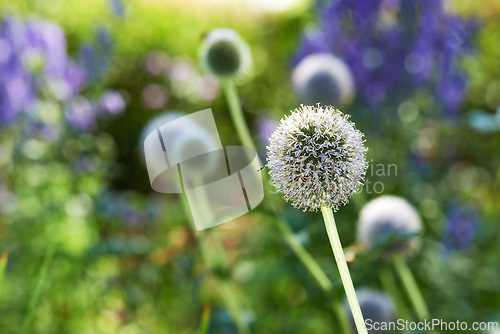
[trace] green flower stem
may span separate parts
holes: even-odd
[[[336,315],[339,323],[340,331],[343,334],[351,334],[353,333],[351,325],[350,325],[348,320],[348,316],[343,305],[340,301],[337,301],[333,303],[333,308]]]
[[[0,301],[1,301],[3,285],[3,283],[5,275],[6,268],[8,260],[8,252],[3,252],[1,256],[0,257]]]
[[[215,277],[217,286],[220,292],[222,298],[231,316],[235,322],[240,334],[249,334],[250,330],[243,317],[243,312],[239,300],[238,294],[234,285],[226,279]],[[210,269],[215,269],[220,265],[227,266],[227,260],[225,257],[222,246],[219,238],[211,238],[215,246],[209,245],[206,233],[201,233],[196,231],[194,233],[200,244],[200,249],[205,262]],[[186,195],[180,195],[181,199],[182,205],[187,217],[191,220],[191,225],[194,231],[194,225]]]
[[[340,275],[353,316],[355,324],[359,334],[367,334],[367,331],[364,320],[349,271],[335,222],[332,209],[324,206],[321,208],[327,232],[338,268]]]
[[[295,234],[288,225],[288,224],[281,219],[277,218],[276,220],[288,244],[292,250],[311,274],[322,289],[327,292],[331,291],[333,286],[330,280],[314,258],[310,254],[303,246],[298,240]]]
[[[20,334],[26,334],[30,332],[31,323],[37,302],[49,267],[55,252],[55,247],[52,243],[48,248],[45,254],[40,271],[38,275],[36,283],[33,291],[30,297],[27,312],[24,318],[21,329]]]
[[[236,88],[232,80],[224,79],[220,81],[227,101],[229,106],[229,110],[239,138],[244,146],[246,146],[255,149],[256,147],[253,140],[244,118],[241,106]]]
[[[397,287],[397,283],[392,271],[389,266],[384,266],[380,271],[380,280],[383,288],[385,292],[391,296],[395,303],[395,304],[399,318],[407,320],[411,320],[411,316],[406,303],[401,297],[401,295]]]
[[[395,269],[403,285],[417,315],[420,320],[430,319],[430,313],[427,306],[422,294],[418,286],[414,276],[403,257],[398,256],[394,258],[393,263]]]
[[[200,325],[198,332],[198,334],[207,334],[209,329],[210,321],[210,305],[207,303],[204,308]]]

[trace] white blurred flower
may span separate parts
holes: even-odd
[[[401,198],[393,196],[381,196],[367,203],[361,211],[358,226],[358,240],[369,250],[380,247],[383,255],[389,257],[396,254],[409,255],[417,249],[420,243],[416,235],[420,234],[422,229],[420,217],[414,208],[405,200]]]
[[[314,104],[319,103],[327,105],[340,106],[347,104],[351,101],[355,93],[355,87],[351,72],[343,60],[330,54],[313,54],[303,58],[295,68],[292,75],[292,80],[294,88],[303,102],[307,104]]]
[[[204,69],[209,73],[220,78],[235,79],[245,74],[251,66],[251,55],[249,47],[235,30],[224,28],[220,28],[212,31],[205,37],[200,49],[200,58]]]

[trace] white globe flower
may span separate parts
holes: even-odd
[[[336,211],[340,205],[345,205],[351,196],[357,192],[363,182],[367,167],[363,135],[349,120],[349,116],[330,106],[323,107],[318,105],[317,107],[309,106],[302,106],[283,119],[272,135],[268,149],[268,164],[272,183],[276,189],[284,195],[285,200],[290,201],[294,207],[315,212],[322,207],[329,207]]]

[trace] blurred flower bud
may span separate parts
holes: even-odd
[[[249,47],[235,30],[224,28],[220,28],[212,31],[205,37],[200,49],[200,56],[203,68],[209,73],[218,77],[232,79],[239,77],[244,74],[249,69],[251,62],[251,55]]]
[[[365,205],[360,214],[358,226],[358,239],[367,250],[372,250],[380,248],[381,252],[384,257],[390,257],[394,255],[409,255],[415,251],[419,246],[419,239],[415,237],[420,234],[422,228],[420,217],[414,208],[405,200],[401,198],[393,196],[382,196],[373,200]]]
[[[346,64],[341,59],[328,54],[313,54],[306,57],[295,67],[292,76],[293,85],[295,89],[302,101],[307,104],[314,104],[319,103],[338,107],[350,102],[354,95],[354,82],[350,71]]]
[[[365,288],[357,290],[356,293],[361,309],[363,315],[365,320],[371,320],[371,323],[386,323],[394,321],[395,316],[394,307],[391,299],[384,293]],[[350,319],[350,322],[354,332],[356,329],[350,308],[348,305],[347,300],[344,300],[344,305],[347,313]],[[369,330],[369,334],[376,333],[382,333],[382,331],[373,330]]]

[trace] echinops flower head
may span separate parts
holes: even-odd
[[[385,294],[371,289],[363,288],[355,291],[360,305],[360,307],[365,320],[370,319],[372,323],[378,322],[379,323],[386,323],[394,321],[395,315],[393,301]],[[345,299],[344,304],[351,322],[352,328],[355,329],[354,320],[350,308]],[[378,331],[371,330],[369,333],[378,333]]]
[[[313,54],[306,57],[298,63],[293,72],[292,77],[293,86],[303,102],[307,104],[313,104],[320,103],[326,105],[340,106],[350,102],[354,95],[355,87],[351,72],[343,60],[325,52],[320,54]]]
[[[364,145],[364,135],[356,129],[354,123],[349,121],[349,116],[330,106],[321,106],[319,104],[315,107],[303,105],[282,120],[271,136],[268,148],[268,165],[272,183],[276,189],[283,194],[285,200],[290,202],[295,207],[303,210],[316,211],[323,206],[330,207],[336,212],[341,205],[347,204],[350,197],[358,191],[362,184],[367,168],[367,164],[365,156],[367,149]]]
[[[358,226],[358,239],[366,249],[371,250],[380,247],[382,257],[390,257],[396,255],[402,255],[404,256],[412,254],[419,246],[419,239],[415,237],[420,234],[422,227],[420,217],[414,208],[405,200],[401,198],[393,196],[381,196],[371,201],[365,205],[361,211]]]
[[[200,49],[200,57],[203,67],[208,73],[220,78],[235,79],[245,74],[248,70],[251,64],[251,55],[249,47],[236,31],[226,28],[219,28],[210,32],[204,39]]]

